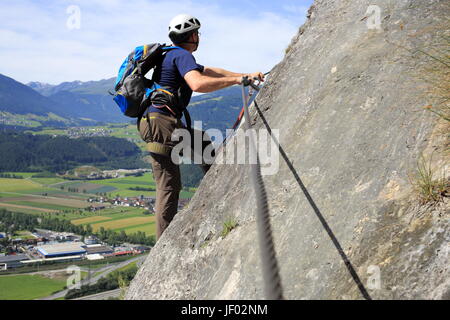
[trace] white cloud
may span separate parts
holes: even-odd
[[[160,2],[140,0],[119,1],[93,0],[60,1],[51,7],[39,6],[30,1],[22,1],[3,3],[0,15],[0,32],[2,52],[0,63],[0,72],[23,82],[38,81],[53,83],[76,80],[96,80],[115,76],[118,69],[125,56],[137,45],[155,42],[169,42],[167,35],[167,25],[173,15],[183,12],[194,13],[202,22],[200,49],[194,54],[200,64],[219,67],[242,72],[267,71],[282,59],[285,49],[301,24],[301,19],[293,21],[273,12],[268,12],[256,14],[250,18],[244,15],[225,15],[223,9],[218,4],[198,5],[193,1],[164,1]],[[65,9],[72,4],[80,6],[81,12],[81,29],[69,30],[66,26],[66,21],[69,16]]]

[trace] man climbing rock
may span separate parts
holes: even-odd
[[[251,79],[264,80],[264,76],[260,71],[250,74],[236,73],[219,68],[203,66],[197,63],[192,53],[198,49],[200,36],[199,29],[201,25],[198,19],[190,15],[180,14],[173,18],[169,25],[169,36],[175,48],[167,51],[155,68],[152,79],[157,83],[162,86],[163,90],[155,91],[151,97],[151,104],[140,121],[139,130],[142,138],[147,144],[147,150],[151,153],[153,174],[156,182],[156,203],[155,207],[156,215],[157,239],[159,239],[174,217],[177,212],[181,181],[179,166],[172,161],[171,156],[172,149],[178,142],[171,139],[172,134],[176,128],[185,128],[181,120],[183,111],[188,105],[193,91],[201,93],[211,92],[241,83],[243,77],[247,76]],[[206,174],[210,165],[203,163],[201,167]],[[212,142],[208,141],[202,144],[202,151]],[[193,137],[194,130],[187,128]],[[195,148],[191,143],[191,149]]]

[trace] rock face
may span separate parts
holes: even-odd
[[[448,1],[396,0],[377,1],[378,8],[370,7],[372,0],[316,0],[309,12],[307,21],[293,40],[283,61],[273,69],[270,77],[257,98],[258,108],[252,104],[250,111],[254,128],[279,130],[280,155],[278,173],[263,176],[268,194],[272,227],[285,299],[377,299],[450,299],[448,198],[425,204],[419,200],[411,182],[421,154],[427,157],[433,150],[432,170],[448,168],[448,156],[441,152],[448,144],[448,124],[424,108],[430,101],[420,88],[422,84],[415,74],[432,61],[416,50],[429,47],[437,39],[436,32],[448,9]],[[214,164],[203,180],[189,206],[179,213],[153,249],[129,287],[126,299],[263,299],[263,284],[255,219],[256,207],[247,164]],[[225,221],[232,219],[239,224],[228,234],[221,236]],[[235,137],[225,147],[226,152],[234,146]]]

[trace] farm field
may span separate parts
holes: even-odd
[[[129,197],[138,197],[142,195],[146,197],[156,197],[156,191],[146,191],[145,189],[156,189],[152,173],[148,172],[141,176],[128,176],[111,179],[87,180],[66,180],[59,178],[33,178],[37,173],[20,173],[9,173],[19,175],[24,179],[0,178],[0,207],[12,211],[40,215],[55,215],[60,219],[69,220],[76,225],[91,225],[94,231],[98,231],[101,227],[119,232],[123,230],[127,235],[140,231],[145,232],[147,236],[155,235],[155,223],[154,216],[144,214],[145,208],[114,206],[108,203],[88,203],[87,198],[100,195],[114,197],[118,195],[122,198]],[[195,189],[181,191],[180,198],[184,199],[193,197]],[[97,206],[105,206],[106,208],[92,212],[84,209],[92,205]],[[139,187],[142,191],[129,189]]]
[[[49,187],[32,180],[30,177],[25,178],[29,173],[16,173],[24,176],[24,179],[18,179],[0,178],[0,207],[13,211],[28,213],[54,213],[64,211],[71,211],[83,209],[89,206],[87,201],[88,195],[80,195],[75,193],[71,193]]]
[[[100,184],[92,183],[90,180],[89,182],[85,181],[69,181],[65,180],[65,181],[50,185],[51,187],[55,188],[59,188],[60,190],[64,190],[75,189],[84,194],[92,194],[105,193],[109,193],[116,190],[116,188],[112,186],[107,186]]]
[[[71,220],[72,223],[76,225],[91,225],[94,232],[98,231],[101,227],[118,232],[123,231],[128,234],[135,233],[139,231],[144,232],[148,236],[155,234],[155,215],[145,215],[143,209],[131,208],[115,208],[113,209],[109,209],[102,211],[101,215],[94,216],[78,219]]]
[[[64,269],[60,271],[50,271],[37,274],[6,275],[0,275],[0,300],[29,300],[41,298],[48,296],[57,291],[63,290],[69,276]],[[81,274],[81,278],[84,279],[87,277],[88,273],[82,270]],[[3,289],[7,287],[7,291]]]
[[[87,199],[87,194],[106,193],[119,193],[122,197],[133,196],[140,196],[143,192],[148,194],[148,191],[137,191],[128,189],[137,187],[148,188],[155,187],[152,173],[148,172],[139,177],[133,176],[128,176],[119,178],[91,180],[66,180],[62,178],[36,178],[32,177],[38,173],[18,172],[6,172],[6,174],[15,174],[23,177],[25,179],[18,179],[0,178],[0,193],[9,192],[33,193],[35,192],[67,195],[69,193],[76,194]],[[79,192],[68,192],[68,188],[77,189]]]
[[[30,214],[43,213],[48,213],[46,212],[53,213],[58,212],[57,210],[47,209],[32,207],[21,205],[12,204],[0,202],[0,208],[3,208],[10,211],[26,213]]]
[[[66,181],[63,179],[58,177],[44,178],[46,177],[39,178],[41,177],[32,177],[40,173],[36,172],[4,172],[5,174],[9,174],[23,177],[23,178],[39,184],[42,185],[48,185],[53,184],[59,182]],[[13,179],[16,180],[23,180],[21,179]]]
[[[32,232],[26,231],[17,231],[15,232],[16,236],[12,237],[15,239],[17,238],[26,239],[32,239],[36,238],[30,233]]]
[[[60,278],[56,279],[52,279],[39,275],[16,275],[12,276],[4,275],[0,277],[0,300],[30,300],[47,296],[53,293],[53,292],[62,290],[66,284],[66,280]]]
[[[144,232],[147,236],[150,235],[156,235],[156,226],[155,222],[150,222],[152,223],[143,224],[139,226],[133,226],[122,228],[116,229],[114,230],[119,232],[123,230],[124,232],[128,234],[131,234],[135,233],[139,231]]]
[[[27,192],[32,191],[38,190],[42,188],[42,185],[27,179],[18,179],[0,178],[0,192],[17,192],[19,191],[27,193]]]
[[[119,195],[122,197],[130,197],[143,195],[153,197],[157,196],[155,191],[139,191],[129,189],[134,188],[156,189],[156,185],[153,179],[152,173],[147,172],[142,177],[129,176],[121,178],[108,179],[98,180],[90,180],[89,182],[93,184],[110,187],[113,188],[112,195]]]

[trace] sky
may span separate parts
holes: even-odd
[[[167,34],[170,19],[179,13],[186,13],[196,16],[202,24],[200,44],[199,48],[194,54],[198,63],[207,66],[218,67],[237,72],[245,73],[259,71],[266,72],[283,59],[284,51],[305,20],[306,13],[313,0],[194,0],[187,1],[120,0],[16,0],[0,2],[0,73],[23,83],[34,81],[56,84],[66,81],[83,81],[98,80],[115,77],[124,58],[137,46],[156,42],[170,44]]]

